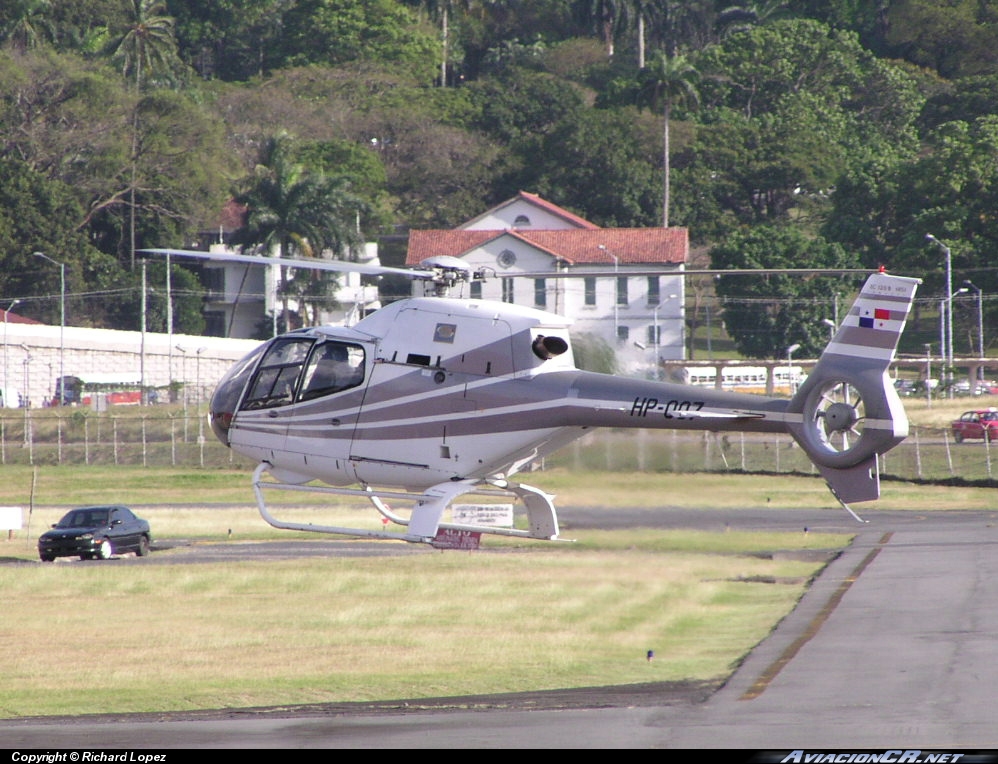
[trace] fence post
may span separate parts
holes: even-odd
[[[916,469],[916,475],[918,479],[922,479],[922,471],[920,447],[918,429],[915,427],[913,432],[914,436]]]
[[[950,444],[948,431],[944,430],[944,442],[949,472],[951,477],[955,475]]]

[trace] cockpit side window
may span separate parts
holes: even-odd
[[[260,362],[241,407],[247,409],[269,408],[288,404],[293,401],[296,386],[309,351],[314,343],[312,339],[293,338],[274,341]]]
[[[332,341],[327,341],[316,346],[306,367],[298,399],[304,401],[339,392],[359,385],[363,382],[365,354],[362,346],[354,344]]]

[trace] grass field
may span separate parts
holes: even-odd
[[[31,508],[31,525],[0,545],[0,582],[5,598],[0,640],[6,656],[0,717],[209,708],[428,697],[657,681],[722,679],[793,607],[824,563],[769,555],[774,550],[831,550],[848,543],[849,536],[794,533],[691,532],[642,530],[574,532],[575,544],[490,539],[479,552],[438,552],[372,557],[339,554],[306,561],[252,560],[184,565],[61,562],[38,563],[33,546],[38,534],[70,505],[112,500],[143,508],[157,539],[181,538],[193,543],[296,538],[265,525],[252,505],[248,473],[240,470],[176,470],[171,468],[10,466],[0,487],[0,504]],[[593,473],[552,470],[533,474],[528,481],[557,495],[560,505],[655,508],[672,506],[830,508],[835,505],[822,481],[811,477]],[[888,483],[877,507],[896,509],[976,509],[993,507],[993,490]],[[321,510],[335,524],[378,523],[375,514],[345,500]],[[149,562],[163,561],[177,551],[156,551]],[[314,512],[289,504],[281,512]],[[656,661],[645,661],[646,650],[655,650]]]

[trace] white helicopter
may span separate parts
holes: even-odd
[[[322,326],[292,331],[262,343],[221,378],[210,402],[211,427],[221,442],[259,463],[252,480],[261,516],[276,528],[454,546],[472,546],[486,533],[554,540],[560,536],[553,496],[512,478],[527,465],[598,427],[789,433],[812,460],[839,502],[857,519],[848,504],[879,498],[878,458],[908,435],[908,420],[888,373],[920,279],[872,273],[811,373],[792,398],[776,398],[582,371],[573,362],[568,318],[502,302],[442,297],[409,298],[388,304],[350,328]],[[366,497],[400,532],[284,522],[271,515],[262,493],[270,488]],[[337,262],[159,249],[144,252],[235,262],[378,274],[401,273],[446,287],[477,276],[457,257],[432,258],[419,269],[396,269]],[[445,510],[461,495],[515,496],[527,511],[528,529],[502,528],[445,522]],[[404,517],[387,505],[399,501],[413,502],[411,513]]]

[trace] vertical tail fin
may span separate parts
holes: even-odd
[[[920,280],[876,272],[868,278],[854,304],[813,370],[791,402],[788,412],[800,414],[800,422],[791,424],[790,431],[825,478],[834,494],[844,503],[879,498],[879,477],[876,458],[900,443],[908,435],[908,420],[888,373]]]

